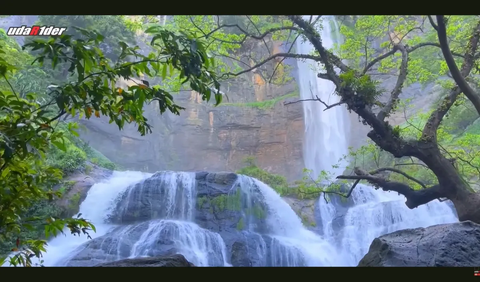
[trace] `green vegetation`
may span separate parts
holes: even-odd
[[[103,166],[113,168],[113,164],[71,135],[78,137],[75,124],[63,122],[66,115],[82,118],[106,116],[122,130],[125,123],[135,123],[140,134],[144,135],[151,132],[150,126],[143,114],[143,105],[157,100],[160,114],[168,111],[178,115],[183,108],[174,103],[172,95],[160,85],[150,85],[146,82],[124,88],[116,87],[117,80],[135,77],[175,77],[180,80],[180,85],[187,84],[207,101],[213,96],[218,105],[221,101],[220,84],[213,69],[214,61],[206,52],[204,42],[193,38],[188,32],[180,33],[157,26],[150,26],[146,32],[153,38],[150,45],[153,52],[147,55],[140,55],[138,47],[129,45],[128,40],[121,17],[91,17],[75,16],[58,19],[53,16],[40,17],[41,24],[64,21],[63,25],[71,27],[73,23],[82,22],[85,28],[68,28],[71,34],[43,39],[31,39],[22,49],[2,31],[0,35],[0,230],[0,240],[4,245],[0,265],[6,261],[5,252],[8,248],[16,254],[8,260],[11,265],[31,266],[33,257],[40,258],[49,237],[63,233],[66,226],[71,233],[89,235],[89,231],[96,229],[88,220],[80,217],[62,219],[59,211],[52,209],[51,203],[62,196],[62,192],[54,189],[64,175],[86,168],[88,160]],[[77,207],[81,196],[76,193],[69,201]],[[41,227],[45,236],[24,233],[29,229],[37,233]],[[94,25],[107,33],[106,37],[92,30]],[[108,44],[115,45],[109,53]]]
[[[241,218],[240,219],[237,224],[236,229],[240,231],[244,229],[245,227],[245,225],[243,217]]]
[[[457,160],[456,165],[458,170],[464,179],[474,188],[478,189],[480,158],[480,129],[479,122],[475,122],[474,115],[468,115],[462,113],[474,111],[472,104],[461,104],[459,103],[451,109],[449,116],[445,118],[438,130],[438,142],[442,149],[448,156]],[[402,168],[402,171],[416,179],[420,180],[424,185],[434,185],[437,181],[436,177],[429,168],[421,162],[413,160],[407,157],[401,158],[394,158],[389,154],[373,144],[372,142],[356,150],[349,153],[353,160],[351,167],[358,166],[370,171],[376,169],[384,167],[393,167]],[[404,138],[419,138],[431,112],[417,114],[411,117],[398,127],[400,136]],[[424,188],[417,182],[411,180],[400,174],[390,174],[389,177],[392,181],[399,181],[407,184],[416,190]],[[405,101],[402,107],[408,107],[405,103]]]
[[[295,182],[295,185],[289,185],[285,177],[280,175],[272,174],[258,167],[255,163],[255,158],[250,156],[244,159],[246,166],[236,171],[236,173],[246,175],[258,179],[271,187],[282,196],[288,196],[300,199],[316,199],[323,192],[335,192],[340,189],[340,183],[333,183],[326,186],[319,184],[331,179],[332,175],[325,171],[322,171],[321,175],[318,176],[318,179],[312,179],[310,170],[304,168],[304,175],[302,179]]]
[[[254,206],[245,210],[245,215],[249,216],[252,215],[257,219],[265,219],[267,215],[267,213],[263,207],[259,204],[255,204]]]
[[[225,210],[236,211],[241,211],[242,207],[242,197],[241,190],[237,188],[235,194],[229,195],[223,195],[223,194],[213,198],[210,202],[212,206],[214,206],[217,210],[221,212]]]
[[[274,107],[276,103],[284,100],[291,97],[299,97],[299,93],[300,92],[296,91],[291,93],[268,100],[256,102],[238,103],[222,103],[222,106],[230,106],[247,107],[251,107],[256,108],[262,110],[270,109]]]
[[[255,163],[255,157],[246,157],[244,160],[246,166],[236,171],[237,174],[241,174],[255,178],[263,182],[271,187],[281,195],[287,194],[288,190],[288,183],[285,177],[278,175],[269,173],[262,169],[258,167]]]
[[[307,226],[316,227],[316,223],[314,221],[310,221],[308,217],[306,215],[302,215],[301,218],[303,225]]]
[[[117,168],[115,164],[98,151],[92,148],[85,142],[78,137],[70,133],[64,124],[60,124],[56,130],[63,132],[65,137],[64,142],[66,150],[64,151],[54,146],[51,147],[47,157],[47,164],[55,168],[62,169],[64,176],[72,173],[76,171],[81,171],[88,174],[89,170],[91,171],[92,167],[87,164],[89,162],[107,169],[114,170]],[[76,128],[76,124],[70,122],[70,126]]]

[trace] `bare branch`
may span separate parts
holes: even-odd
[[[246,16],[247,18],[251,23],[260,35],[262,35],[260,31],[257,26],[249,16]],[[266,47],[266,48],[270,55],[271,55],[271,52],[269,47],[263,36],[261,39]]]
[[[396,192],[405,196],[407,200],[405,204],[411,209],[415,208],[419,206],[427,203],[436,199],[444,198],[445,196],[440,190],[440,185],[435,185],[425,189],[419,190],[415,190],[405,184],[397,182],[391,182],[381,177],[371,175],[371,174],[358,168],[353,169],[357,175],[351,176],[343,175],[337,176],[337,179],[345,179],[366,180],[377,187],[381,188],[385,191],[391,191]]]
[[[478,46],[478,42],[480,35],[480,20],[477,24],[473,32],[472,37],[469,43],[468,49],[465,55],[465,59],[462,68],[463,73],[459,70],[451,53],[449,47],[446,31],[445,21],[443,15],[437,15],[437,21],[438,27],[437,32],[443,55],[454,80],[464,94],[472,103],[479,114],[480,114],[480,97],[470,86],[464,78],[469,75],[465,73],[465,69],[471,70],[474,63],[474,57]]]
[[[318,95],[314,95],[314,94],[312,90],[312,86],[310,83],[310,90],[312,98],[314,96],[317,98],[305,99],[303,99],[291,102],[284,102],[284,105],[294,104],[295,103],[307,101],[317,101],[321,103],[326,107],[324,110],[325,111],[329,109],[339,105],[343,104],[345,103],[341,101],[333,104],[331,105],[329,105],[318,97]]]
[[[296,193],[304,195],[318,195],[323,193],[325,201],[328,203],[328,201],[325,196],[327,194],[334,194],[345,198],[349,198],[351,195],[354,189],[358,184],[360,181],[360,179],[356,180],[349,190],[350,191],[346,194],[341,192],[324,190],[316,181],[311,178],[311,179],[313,182],[319,189],[318,191],[306,192],[301,191],[297,191]]]
[[[302,54],[282,53],[278,53],[273,55],[258,63],[252,67],[249,68],[237,73],[230,73],[230,72],[223,75],[221,76],[238,76],[245,73],[249,72],[261,66],[274,59],[279,57],[283,57],[301,59],[310,59],[316,61],[320,61],[320,57],[311,55]]]
[[[199,38],[204,38],[202,37],[208,38],[218,31],[224,28],[232,28],[232,27],[236,28],[242,32],[245,36],[242,40],[242,44],[246,39],[248,37],[259,40],[263,39],[268,35],[275,32],[285,30],[299,31],[300,30],[296,27],[292,26],[286,26],[273,28],[269,29],[263,33],[259,34],[260,35],[255,35],[249,32],[237,24],[225,24],[219,25],[214,29],[207,33],[205,32],[196,25],[194,24],[196,28],[200,30],[202,33],[204,35]],[[256,26],[255,27],[259,33],[261,32],[256,27]]]
[[[270,84],[275,74],[279,67],[283,62],[286,58],[287,57],[285,57],[281,59],[281,60],[277,65],[272,73],[272,74],[269,80],[269,82]],[[290,53],[295,45],[296,42],[300,35],[301,34],[297,34],[292,43],[287,53]],[[291,34],[289,34],[287,41],[288,43]]]
[[[396,44],[394,50],[399,49],[402,54],[402,59],[400,67],[399,73],[396,84],[390,95],[389,100],[380,112],[378,113],[377,118],[383,121],[385,118],[392,110],[398,102],[398,98],[400,94],[407,76],[408,64],[408,54],[405,46],[401,44]]]
[[[306,99],[302,99],[294,101],[288,102],[284,102],[284,105],[288,105],[297,103],[302,102],[312,101],[317,102],[321,102],[326,108],[323,110],[325,111],[334,107],[337,106],[344,104],[344,102],[340,102],[329,105],[322,100],[317,96],[315,97],[317,98]]]
[[[419,180],[418,180],[404,172],[400,170],[393,168],[380,168],[373,171],[369,172],[369,174],[374,175],[380,173],[378,172],[389,171],[394,172],[402,175],[406,178],[415,182],[422,186],[423,188],[427,188],[425,184]]]
[[[399,50],[394,48],[393,49],[381,55],[374,59],[369,63],[367,65],[362,72],[362,74],[366,74],[375,64],[391,56]],[[420,48],[428,46],[436,47],[441,48],[441,46],[439,43],[425,42],[424,43],[420,43],[414,46],[408,47],[406,47],[407,53],[410,53]],[[452,55],[463,58],[465,56],[464,55],[454,52],[452,52]]]

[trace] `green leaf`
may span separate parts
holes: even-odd
[[[167,64],[164,64],[164,66],[162,72],[162,80],[165,80],[167,73]]]
[[[52,144],[56,146],[59,149],[65,152],[67,151],[67,149],[65,145],[64,139],[62,137],[61,142],[57,141],[52,141]]]

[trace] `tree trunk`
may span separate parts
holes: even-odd
[[[439,150],[438,145],[432,142],[432,143],[425,144],[425,148],[418,148],[419,155],[417,157],[429,167],[436,176],[439,182],[439,191],[447,198],[453,202],[460,221],[470,220],[480,224],[480,194],[475,192],[462,177],[456,168],[453,162],[444,157]]]

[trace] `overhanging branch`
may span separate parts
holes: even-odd
[[[221,76],[238,76],[242,74],[247,73],[265,64],[274,59],[279,57],[283,57],[301,59],[309,59],[317,61],[320,61],[320,57],[311,55],[302,54],[282,53],[278,53],[271,56],[260,62],[249,68],[242,71],[235,73],[228,72]]]
[[[350,176],[344,175],[337,176],[337,179],[345,179],[366,180],[375,186],[381,188],[385,191],[391,191],[396,192],[403,195],[407,200],[405,204],[411,209],[415,208],[419,206],[427,203],[436,199],[444,198],[446,196],[440,192],[440,185],[435,185],[425,189],[419,190],[415,190],[405,184],[397,182],[391,182],[381,177],[375,176],[365,171],[358,168],[353,169],[357,175]]]

